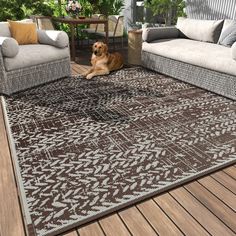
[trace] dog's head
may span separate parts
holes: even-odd
[[[107,53],[108,51],[108,47],[105,43],[101,42],[96,42],[95,44],[94,42],[92,49],[93,49],[93,53],[97,56],[101,56]]]

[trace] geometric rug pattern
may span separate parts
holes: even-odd
[[[107,76],[100,76],[90,80],[83,79],[79,76],[60,80],[44,85],[4,98],[6,121],[11,143],[12,155],[27,227],[30,235],[54,235],[62,232],[139,201],[230,164],[236,162],[236,102],[223,97],[149,70],[138,68],[127,68],[114,72]]]

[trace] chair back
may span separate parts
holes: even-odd
[[[113,32],[113,37],[121,37],[123,36],[124,28],[124,16],[114,15],[110,15],[108,18],[108,22],[109,32]]]
[[[96,32],[104,32],[105,31],[104,26],[103,24],[97,24],[97,28]],[[101,14],[99,15],[99,19],[106,19],[105,15]]]
[[[55,30],[55,28],[52,22],[51,17],[45,16],[39,16],[33,15],[35,16],[31,16],[31,20],[32,18],[33,20],[37,25],[38,29],[43,30]]]
[[[89,29],[92,29],[96,31],[97,29],[98,24],[90,24],[89,27]],[[90,17],[94,19],[99,19],[100,14],[94,14]]]

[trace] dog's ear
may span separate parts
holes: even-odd
[[[108,48],[107,44],[103,43],[104,45],[104,52],[107,53],[108,52]]]

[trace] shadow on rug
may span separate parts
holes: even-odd
[[[96,78],[90,81],[79,78],[70,78],[64,79],[26,91],[4,99],[6,117],[17,178],[21,194],[21,201],[26,214],[26,223],[32,235],[54,235],[114,211],[201,176],[230,164],[236,162],[236,102],[162,75],[140,68],[127,68],[103,77]]]

